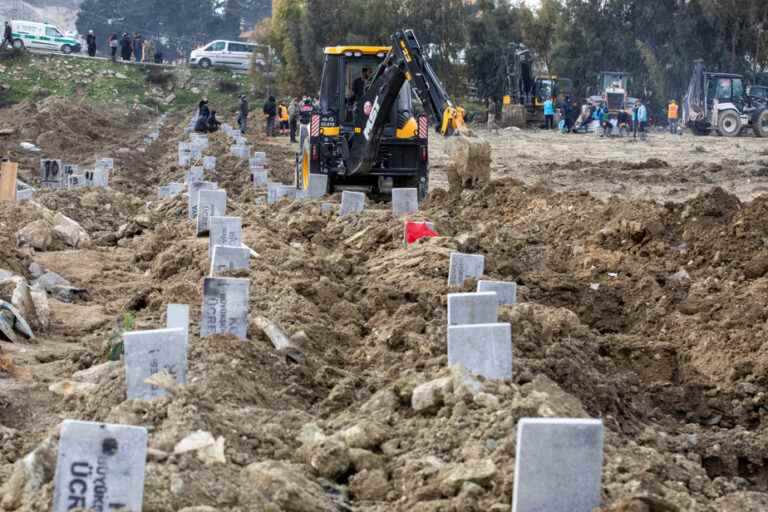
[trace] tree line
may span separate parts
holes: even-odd
[[[260,23],[257,32],[262,42],[272,45],[281,64],[276,79],[281,92],[288,94],[317,92],[322,68],[324,46],[348,43],[388,44],[390,35],[398,28],[413,28],[429,55],[441,79],[453,94],[498,99],[507,94],[506,65],[511,43],[522,43],[535,51],[541,68],[551,74],[573,79],[580,96],[594,92],[600,70],[623,71],[633,75],[632,95],[641,96],[658,107],[672,98],[680,99],[686,89],[695,60],[703,59],[708,69],[752,75],[768,67],[768,1],[746,0],[542,0],[537,9],[503,0],[480,0],[473,2],[458,0],[273,0],[272,17]]]

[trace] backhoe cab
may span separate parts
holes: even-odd
[[[713,131],[722,136],[731,137],[737,136],[746,128],[752,128],[756,137],[768,137],[768,110],[763,102],[751,100],[746,93],[742,76],[735,74],[706,72],[703,63],[698,62],[695,67],[683,105],[683,123],[697,135],[706,135]]]
[[[296,187],[308,191],[312,175],[328,175],[327,193],[344,189],[386,194],[394,187],[417,187],[420,200],[426,196],[428,189],[428,137],[429,115],[440,134],[447,136],[463,126],[463,110],[453,106],[439,81],[421,52],[421,48],[412,31],[408,30],[393,34],[393,47],[355,45],[329,47],[324,50],[325,58],[320,87],[320,107],[312,113],[308,137],[304,138],[296,163]],[[415,115],[412,92],[418,95],[425,113]]]

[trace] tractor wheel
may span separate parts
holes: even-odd
[[[768,109],[764,109],[759,111],[754,114],[752,121],[752,125],[755,136],[761,138],[768,137]]]
[[[738,136],[742,128],[740,119],[737,112],[732,110],[727,110],[720,113],[718,123],[718,131],[721,136],[728,137],[734,137]]]

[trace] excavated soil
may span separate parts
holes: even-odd
[[[146,472],[144,511],[509,511],[513,492],[517,420],[533,416],[600,417],[607,428],[603,480],[604,511],[652,511],[755,512],[768,510],[768,199],[753,189],[740,197],[715,178],[742,165],[696,156],[708,165],[723,165],[706,189],[698,182],[682,201],[620,193],[611,180],[627,177],[626,184],[655,179],[654,187],[672,189],[682,163],[665,155],[622,159],[607,153],[537,162],[535,168],[500,164],[492,134],[495,181],[457,195],[442,190],[440,143],[435,143],[433,189],[416,218],[431,220],[440,236],[404,249],[402,220],[392,218],[388,204],[370,202],[362,215],[343,218],[321,214],[319,201],[264,204],[248,183],[248,164],[228,155],[224,134],[213,135],[208,153],[217,156],[217,171],[209,176],[228,192],[230,213],[243,218],[244,242],[258,253],[249,270],[251,323],[245,343],[230,336],[198,337],[202,282],[207,273],[207,238],[198,239],[186,217],[186,198],[156,200],[155,186],[184,178],[176,163],[176,145],[188,120],[171,117],[157,142],[141,153],[115,153],[128,140],[140,141],[145,126],[134,125],[123,137],[106,137],[77,153],[83,161],[114,154],[116,171],[112,189],[39,193],[34,203],[0,205],[0,267],[27,277],[33,261],[88,290],[87,298],[70,304],[50,299],[54,322],[31,343],[0,343],[0,483],[0,510],[49,511],[53,487],[50,463],[39,480],[21,490],[10,475],[23,473],[21,459],[35,447],[55,453],[58,424],[68,418],[147,426],[152,450]],[[514,378],[507,382],[481,382],[482,392],[463,390],[459,370],[446,368],[446,294],[449,253],[456,250],[486,255],[486,277],[519,283],[519,304],[501,308],[500,320],[513,325]],[[152,402],[126,400],[122,362],[104,366],[125,312],[135,316],[137,329],[159,328],[168,303],[191,304],[189,383]],[[16,248],[15,232],[40,216],[41,207],[78,221],[94,240],[93,247],[75,250],[55,245],[45,253]],[[250,135],[255,150],[268,153],[273,180],[292,182],[292,151],[287,142]],[[224,439],[224,462],[211,461],[194,452],[174,453],[176,443],[198,429]],[[453,379],[454,391],[421,412],[411,406],[415,387],[446,375]],[[97,366],[94,390],[60,396],[48,387]],[[293,349],[277,351],[258,326],[257,316],[271,320],[291,339]],[[568,183],[545,186],[551,174],[603,184],[598,194]],[[105,132],[117,134],[127,129],[119,115],[97,113],[106,119]],[[36,161],[25,155],[21,167],[32,182]],[[19,142],[17,135],[4,140],[4,151]]]

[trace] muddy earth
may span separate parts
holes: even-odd
[[[646,143],[534,132],[478,132],[493,146],[493,181],[477,189],[447,193],[445,143],[433,137],[431,193],[415,218],[431,220],[440,236],[403,248],[403,221],[392,218],[388,204],[369,201],[364,214],[343,218],[321,214],[320,201],[265,203],[249,183],[248,164],[228,155],[229,142],[223,134],[213,135],[207,153],[219,157],[212,179],[228,192],[230,214],[242,217],[245,243],[257,252],[249,270],[251,319],[247,342],[228,336],[198,337],[202,284],[208,270],[207,239],[195,237],[184,196],[158,200],[157,186],[184,179],[177,162],[177,142],[184,139],[185,116],[169,116],[156,143],[137,151],[155,120],[124,111],[42,102],[3,110],[17,132],[0,137],[0,153],[20,163],[20,178],[35,186],[40,155],[88,165],[101,156],[116,158],[112,188],[37,193],[32,201],[0,206],[0,298],[9,302],[19,284],[32,282],[40,271],[55,272],[72,284],[64,292],[35,294],[27,310],[35,339],[0,340],[0,507],[1,511],[50,511],[60,422],[75,419],[146,426],[150,434],[143,511],[509,511],[513,493],[517,421],[524,417],[601,417],[606,427],[602,512],[759,512],[768,510],[768,309],[768,144],[762,140],[654,136]],[[512,323],[515,377],[506,382],[482,381],[446,364],[446,304],[449,253],[455,251],[485,254],[487,278],[519,283],[519,304],[501,308],[499,321]],[[163,327],[170,302],[191,305],[189,383],[154,401],[127,400],[118,342],[128,318],[137,330]],[[273,180],[292,182],[292,149],[286,140],[248,134],[254,149],[268,153]],[[176,444],[198,430],[211,434],[220,450],[179,451]],[[291,340],[290,350],[276,350],[261,327],[267,318]],[[78,222],[83,232],[74,241],[55,228],[59,214]],[[51,111],[62,126],[81,122],[74,140],[52,122]],[[18,146],[21,141],[37,143],[42,153],[28,153]],[[440,378],[439,392],[421,396]]]

